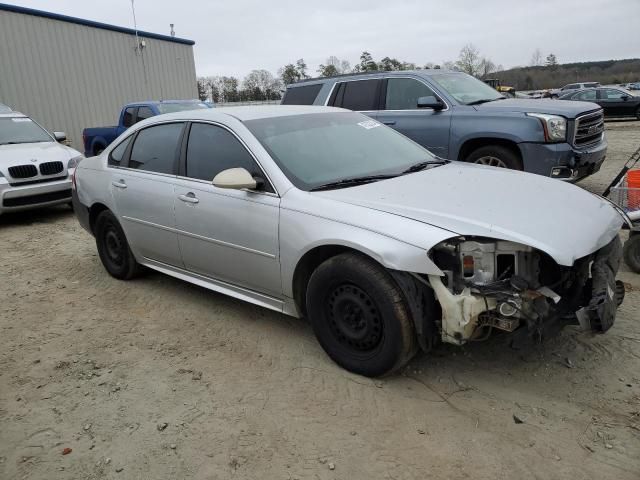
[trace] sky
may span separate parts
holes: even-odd
[[[242,78],[253,69],[266,69],[275,74],[285,64],[304,58],[312,75],[331,54],[356,65],[362,50],[368,50],[376,60],[388,56],[420,65],[455,60],[464,45],[470,43],[476,46],[482,55],[507,68],[529,64],[534,50],[540,49],[544,56],[554,52],[560,63],[640,57],[640,0],[319,0],[283,0],[272,2],[261,0],[134,0],[138,30],[169,34],[169,24],[174,23],[176,36],[195,40],[194,54],[198,76],[231,75]],[[130,0],[14,0],[12,4],[128,27],[134,27]]]

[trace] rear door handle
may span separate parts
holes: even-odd
[[[196,197],[194,193],[190,192],[186,195],[182,194],[177,197],[182,201],[188,203],[195,204],[199,203],[199,201]]]
[[[119,188],[124,189],[128,187],[124,181],[124,180],[117,181],[119,182],[113,181],[111,182],[113,186]]]
[[[396,121],[391,120],[389,121],[384,121],[382,122],[386,125],[395,125],[396,123]]]

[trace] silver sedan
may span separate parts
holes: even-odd
[[[420,348],[426,352],[439,342],[460,344],[486,338],[496,331],[508,332],[513,346],[534,342],[572,322],[600,332],[611,328],[624,291],[615,279],[621,256],[618,234],[624,218],[606,201],[575,186],[524,173],[443,160],[372,118],[341,109],[318,107],[262,106],[193,111],[158,116],[132,126],[99,156],[82,160],[75,172],[73,197],[79,222],[94,235],[104,268],[117,279],[131,279],[143,266],[290,315],[308,318],[324,350],[333,360],[350,371],[369,376],[385,375],[403,366]]]

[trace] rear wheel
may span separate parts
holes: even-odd
[[[132,278],[138,274],[140,270],[140,266],[134,257],[129,247],[125,234],[115,216],[110,211],[106,210],[98,215],[95,225],[96,243],[100,258],[107,272],[114,277],[123,280],[127,280]]]
[[[466,162],[516,170],[523,170],[522,162],[519,156],[511,150],[505,147],[497,145],[488,145],[475,150],[466,158]]]
[[[389,273],[380,265],[360,254],[346,253],[329,259],[319,266],[311,276],[307,290],[307,312],[316,336],[326,353],[339,365],[352,372],[371,377],[388,374],[404,366],[416,352],[417,344],[412,319],[401,291]]]
[[[624,245],[624,259],[627,265],[636,273],[640,273],[640,233],[632,233],[629,238]]]
[[[98,156],[99,155],[104,151],[104,147],[102,146],[98,146],[94,148],[94,156]]]

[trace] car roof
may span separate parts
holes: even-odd
[[[349,110],[333,107],[289,105],[257,105],[253,106],[226,107],[211,109],[205,109],[191,110],[166,114],[154,117],[144,121],[151,123],[150,120],[154,119],[165,120],[208,120],[213,121],[218,120],[222,120],[226,117],[232,117],[242,122],[252,120],[318,113],[352,112]]]
[[[196,99],[184,99],[182,100],[159,100],[139,101],[131,102],[126,104],[125,107],[147,105],[154,105],[171,104],[182,103],[180,104],[189,103],[205,103],[201,101]]]
[[[28,116],[20,112],[14,111],[10,111],[5,113],[0,113],[0,118],[28,118]]]
[[[363,72],[344,74],[326,77],[318,77],[306,79],[287,85],[287,88],[311,84],[312,83],[323,83],[333,81],[337,79],[343,79],[356,78],[360,79],[367,78],[371,78],[388,77],[414,75],[426,77],[438,74],[448,74],[467,75],[463,72],[443,69],[422,69],[418,70],[371,71],[367,72]]]

